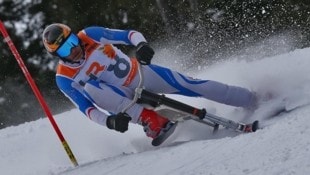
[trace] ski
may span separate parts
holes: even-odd
[[[258,128],[259,130],[259,123],[258,121],[254,121],[254,122],[249,124],[245,124],[238,122],[233,121],[225,118],[221,117],[208,113],[207,112],[204,118],[219,125],[223,125],[222,126],[236,131],[247,133],[250,132],[255,132]]]
[[[162,130],[160,134],[155,138],[153,139],[152,144],[154,146],[158,146],[162,144],[174,131],[178,123],[178,122],[173,123],[171,122],[167,124],[169,125],[168,126]]]

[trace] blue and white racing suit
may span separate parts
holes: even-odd
[[[83,113],[92,120],[102,125],[106,125],[106,120],[109,114],[104,112],[104,110],[115,114],[122,111],[131,102],[134,95],[135,89],[138,85],[139,77],[137,70],[138,63],[135,58],[130,58],[112,44],[121,44],[137,46],[139,42],[146,41],[141,33],[133,30],[118,30],[101,27],[88,27],[78,33],[78,36],[84,46],[85,60],[78,64],[60,61],[57,68],[56,81],[59,88],[79,109]],[[146,90],[156,93],[175,94],[179,94],[187,96],[200,97],[229,105],[240,107],[250,107],[255,95],[248,90],[240,87],[231,86],[214,81],[193,79],[180,73],[157,65],[151,64],[142,66],[142,70],[144,81],[143,85]],[[132,118],[131,122],[137,123],[143,109],[142,105],[136,104],[126,111]]]

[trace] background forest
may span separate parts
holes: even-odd
[[[0,0],[0,18],[8,29],[9,33],[48,104],[54,115],[74,107],[61,93],[55,85],[55,67],[58,59],[53,58],[44,50],[41,37],[44,27],[51,23],[60,22],[69,25],[75,32],[92,25],[104,26],[110,28],[131,29],[140,30],[154,48],[157,54],[155,59],[162,60],[169,60],[169,55],[177,55],[181,57],[174,63],[181,65],[183,70],[197,70],[219,61],[234,57],[255,59],[293,50],[310,46],[310,0],[304,0],[164,0],[107,0],[103,1],[85,0],[68,0],[64,1],[54,0]],[[9,126],[37,119],[45,116],[8,47],[1,36],[0,49],[0,129]],[[130,55],[134,53],[134,47],[118,46]],[[258,53],[254,57],[249,57],[254,51]],[[273,50],[271,46],[275,46],[280,49]],[[255,47],[260,42],[259,49]]]

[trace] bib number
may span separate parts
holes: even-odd
[[[127,76],[130,70],[130,65],[128,61],[126,59],[118,57],[117,55],[115,58],[116,62],[115,64],[111,64],[107,69],[107,71],[114,71],[115,76],[119,78],[123,78]]]

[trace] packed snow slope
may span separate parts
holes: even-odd
[[[47,118],[0,130],[0,169],[2,175],[42,175],[47,174],[84,175],[131,174],[135,175],[182,174],[245,174],[250,175],[273,174],[289,175],[293,174],[304,175],[310,173],[310,106],[307,105],[310,98],[310,49],[308,48],[249,62],[241,60],[233,59],[210,66],[208,69],[193,73],[188,73],[195,77],[215,80],[231,84],[246,87],[257,92],[262,98],[259,108],[250,116],[243,110],[196,98],[188,98],[176,96],[171,97],[196,106],[205,107],[208,111],[233,120],[245,122],[250,122],[259,119],[263,128],[254,133],[242,134],[223,128],[216,134],[212,134],[212,128],[192,121],[181,123],[166,143],[158,147],[152,147],[149,139],[144,134],[141,126],[131,124],[128,132],[122,134],[108,129],[90,121],[77,110],[72,110],[55,116],[57,122],[79,163],[80,167],[73,167]],[[286,113],[282,113],[275,117],[268,117],[270,111],[284,104],[288,110],[295,109]],[[263,101],[269,98],[271,93],[273,100]]]

